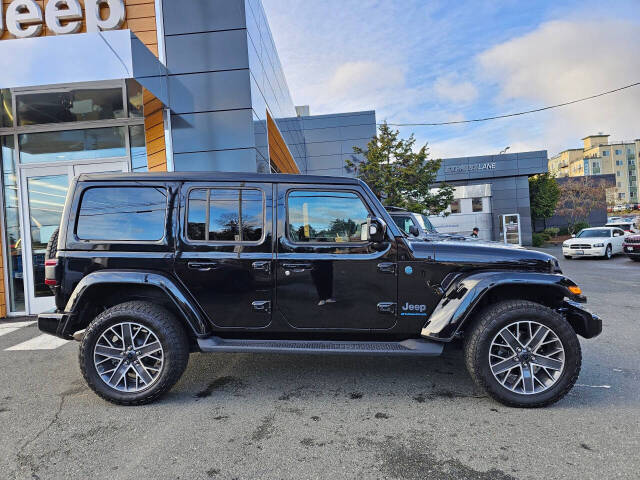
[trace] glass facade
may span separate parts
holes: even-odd
[[[8,89],[0,89],[0,128],[8,128],[13,126],[12,98],[11,91]]]
[[[3,229],[5,272],[8,284],[7,299],[7,311],[17,313],[26,312],[33,313],[34,305],[45,306],[52,292],[44,283],[44,265],[46,245],[59,224],[70,179],[81,172],[95,172],[131,170],[140,171],[147,170],[142,87],[134,81],[121,80],[91,84],[63,85],[49,88],[0,90],[0,144],[2,148]],[[90,231],[96,234],[113,229],[108,217],[103,219],[102,229],[92,227]]]
[[[21,242],[20,220],[17,177],[15,162],[14,136],[2,136],[0,140],[2,152],[2,171],[4,210],[4,234],[6,262],[6,269],[5,274],[8,278],[8,310],[15,311],[24,311],[25,305],[23,279],[23,266]]]
[[[20,159],[21,164],[59,162],[79,160],[94,160],[117,157],[123,157],[127,155],[125,138],[126,132],[125,127],[111,127],[105,128],[84,129],[37,133],[27,133],[19,135]]]
[[[45,92],[16,94],[16,103],[18,126],[55,123],[105,120],[123,118],[125,117],[124,101],[122,88],[67,88]]]

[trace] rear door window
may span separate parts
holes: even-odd
[[[82,196],[75,235],[81,240],[104,241],[159,241],[164,237],[167,209],[167,192],[165,188],[159,187],[92,187],[87,189]]]
[[[262,191],[255,189],[230,189],[224,188],[202,189],[198,188],[190,191],[188,204],[187,237],[190,241],[198,241],[228,243],[257,243],[262,240],[264,228],[265,204],[264,195]]]

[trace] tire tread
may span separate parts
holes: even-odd
[[[558,391],[554,396],[547,400],[535,402],[521,402],[510,400],[498,394],[479,372],[482,363],[478,356],[482,339],[482,333],[491,327],[493,323],[497,322],[500,316],[513,310],[530,309],[542,310],[551,315],[559,317],[561,326],[569,331],[571,335],[575,336],[575,332],[568,322],[559,314],[547,306],[526,300],[507,300],[488,306],[478,314],[470,332],[465,337],[464,352],[465,364],[475,384],[484,390],[494,399],[508,406],[517,407],[539,408],[549,406],[564,397],[573,387],[579,375],[581,367],[581,351],[579,342],[576,336],[577,356],[577,365],[572,375],[562,390]]]
[[[79,350],[79,361],[82,374],[89,387],[102,398],[110,402],[126,406],[133,406],[151,403],[172,388],[179,379],[186,368],[189,357],[189,345],[187,335],[183,327],[179,324],[174,315],[162,307],[143,301],[131,301],[116,305],[106,310],[97,316],[86,329],[84,338],[88,338],[97,330],[101,328],[103,323],[114,317],[123,316],[132,312],[143,315],[148,318],[152,318],[159,323],[155,328],[165,329],[165,337],[172,339],[173,357],[169,370],[152,389],[152,393],[142,397],[129,400],[111,397],[103,392],[86,370],[85,365],[87,355],[92,355],[83,341]]]

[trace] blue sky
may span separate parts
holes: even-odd
[[[469,119],[519,111],[579,98],[640,81],[640,1],[592,2],[497,1],[489,2],[394,0],[262,0],[295,104],[310,104],[312,114],[375,109],[378,121],[386,120],[391,123],[432,122]],[[401,128],[403,134],[415,133],[420,143],[428,142],[433,156],[444,157],[492,154],[509,145],[512,151],[547,149],[551,155],[563,149],[579,147],[583,136],[599,132],[610,133],[612,141],[640,138],[640,86],[616,95],[544,113],[517,118],[462,126]]]

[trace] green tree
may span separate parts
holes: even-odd
[[[542,173],[529,178],[529,189],[531,212],[532,220],[541,219],[544,223],[546,229],[546,219],[554,215],[560,195],[560,188],[554,176],[549,172]]]
[[[445,183],[435,185],[437,173],[441,165],[441,160],[430,160],[426,144],[416,151],[414,147],[416,142],[413,134],[407,139],[402,139],[398,130],[393,130],[385,123],[379,126],[378,135],[369,142],[366,150],[354,146],[354,153],[363,155],[364,161],[349,160],[345,162],[348,169],[355,173],[357,177],[366,182],[372,190],[385,206],[394,206],[406,208],[410,210],[434,215],[442,213],[449,205],[453,199],[454,187]]]

